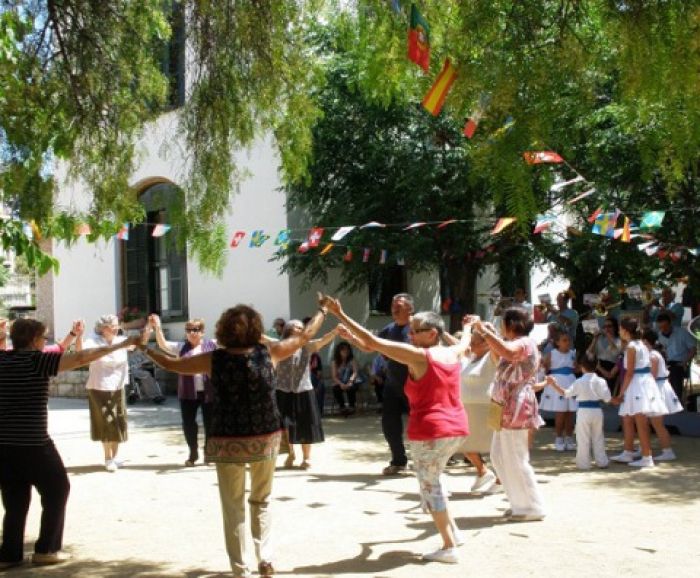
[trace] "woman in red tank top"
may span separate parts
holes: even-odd
[[[325,307],[348,327],[339,326],[340,335],[354,342],[364,349],[376,351],[408,367],[408,377],[404,388],[410,407],[407,435],[420,488],[421,503],[425,511],[430,513],[443,541],[441,548],[422,557],[427,560],[451,563],[458,563],[457,546],[463,543],[455,522],[448,512],[446,491],[441,483],[440,476],[449,458],[458,451],[468,434],[467,418],[460,396],[461,355],[468,351],[472,324],[479,318],[466,316],[463,337],[457,345],[441,346],[441,339],[445,330],[442,318],[435,312],[419,312],[411,318],[409,333],[410,344],[395,342],[377,337],[345,314],[338,300],[325,296],[321,300],[321,305]]]

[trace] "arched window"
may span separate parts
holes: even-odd
[[[146,223],[133,225],[129,233],[129,239],[122,244],[122,306],[144,313],[158,313],[164,321],[184,320],[188,315],[187,292],[187,270],[186,255],[177,248],[177,229],[172,227],[164,236],[152,237],[156,224],[170,224],[168,208],[180,204],[182,199],[182,193],[173,184],[161,183],[150,187],[142,193],[140,199],[146,210]]]

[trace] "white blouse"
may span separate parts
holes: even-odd
[[[129,373],[127,348],[122,348],[111,353],[89,364],[89,374],[86,388],[103,391],[117,391],[123,388],[127,382]],[[83,349],[90,349],[100,347],[104,347],[109,345],[101,336],[93,335],[84,342]],[[123,336],[115,336],[111,344],[121,343],[127,339]]]

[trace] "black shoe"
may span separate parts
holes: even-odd
[[[157,405],[163,404],[166,400],[166,397],[161,395],[162,396],[157,396],[153,399],[153,403]]]

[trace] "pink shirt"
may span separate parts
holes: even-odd
[[[465,436],[469,434],[467,418],[461,399],[460,388],[461,362],[448,364],[435,361],[426,348],[427,372],[418,380],[413,380],[409,374],[406,381],[404,390],[409,402],[410,410],[407,432],[408,439],[416,441],[423,441],[450,437]]]

